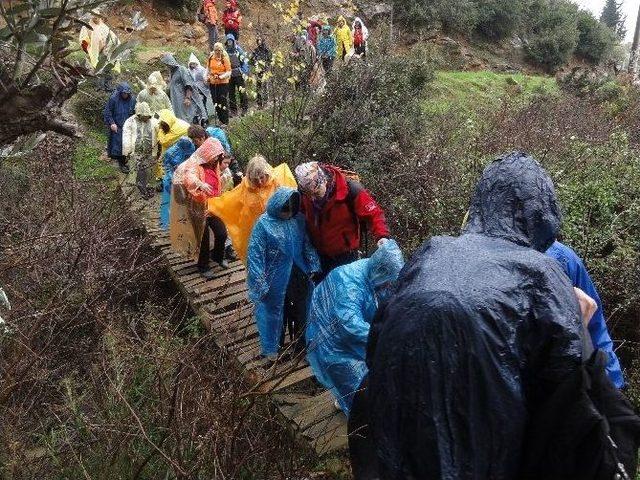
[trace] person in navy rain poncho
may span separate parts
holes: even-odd
[[[609,359],[606,367],[607,375],[617,388],[622,388],[624,384],[624,379],[619,361],[613,349],[613,343],[609,334],[600,297],[581,259],[571,248],[555,240],[553,245],[546,251],[547,255],[557,260],[570,279],[573,285],[583,291],[595,301],[598,307],[588,326],[589,333],[594,347],[604,352]]]
[[[195,145],[186,137],[182,137],[172,146],[165,152],[163,159],[164,174],[163,179],[163,189],[160,208],[160,227],[164,230],[169,230],[169,219],[171,192],[174,172],[176,168],[193,154],[196,149]]]
[[[262,214],[253,229],[249,242],[247,264],[247,280],[250,298],[256,307],[256,320],[260,338],[262,354],[272,360],[277,356],[283,334],[283,316],[285,296],[293,264],[313,279],[321,269],[318,255],[312,246],[306,232],[304,216],[299,213],[300,195],[296,189],[281,186],[273,195],[267,204],[266,213]]]
[[[107,151],[108,156],[118,162],[120,169],[123,173],[128,173],[128,169],[126,159],[122,153],[122,149],[123,143],[122,139],[123,127],[126,120],[133,115],[135,110],[136,100],[128,83],[124,82],[118,84],[115,91],[109,99],[104,109],[104,122],[109,132]]]
[[[404,263],[401,250],[394,240],[387,240],[368,258],[334,269],[313,292],[306,330],[307,350],[307,358],[317,379],[327,388],[331,390],[341,409],[348,415],[351,407],[353,396],[367,372],[367,367],[365,362],[367,341],[371,322],[377,310],[378,301],[382,301],[391,288],[392,283],[396,281]]]

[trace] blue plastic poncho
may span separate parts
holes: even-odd
[[[123,82],[118,85],[105,106],[103,114],[104,122],[109,132],[109,136],[107,150],[109,157],[114,158],[122,156],[123,136],[123,127],[126,120],[134,114],[135,110],[136,100],[131,88],[127,82]],[[115,133],[109,129],[112,124],[116,124],[118,128]],[[121,96],[122,93],[129,93],[129,98],[125,100]]]
[[[160,207],[160,227],[164,230],[169,230],[169,219],[171,192],[174,170],[195,152],[195,146],[188,137],[182,137],[166,151],[163,157],[164,176],[163,177],[163,188]]]
[[[262,214],[253,229],[249,243],[247,263],[247,280],[250,298],[256,307],[256,320],[261,342],[262,355],[270,355],[277,354],[283,329],[283,313],[285,294],[294,262],[307,275],[321,270],[319,258],[306,233],[304,216],[299,213],[289,220],[282,220],[279,215],[283,208],[290,200],[293,195],[299,195],[296,189],[286,187],[279,187],[267,203],[266,213]]]
[[[345,414],[349,414],[354,395],[367,372],[365,360],[370,323],[374,316],[377,308],[377,296],[390,287],[386,285],[396,280],[404,263],[401,251],[395,241],[389,239],[368,259],[360,260],[333,270],[313,293],[306,330],[307,358],[317,379],[327,388],[331,390]]]
[[[207,135],[214,138],[220,141],[224,149],[227,154],[231,155],[233,154],[231,145],[230,144],[226,133],[222,128],[210,126],[206,128]]]
[[[598,293],[581,259],[570,247],[557,241],[546,251],[547,255],[557,260],[570,279],[574,287],[579,288],[596,301],[598,309],[589,323],[588,329],[594,347],[604,352],[609,359],[606,367],[607,374],[617,388],[622,388],[624,384],[624,379],[619,361],[613,349],[613,344],[606,325],[602,303]]]

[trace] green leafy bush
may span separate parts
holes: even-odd
[[[514,0],[476,0],[478,13],[476,28],[480,33],[489,38],[498,40],[509,37],[521,27],[521,23],[523,10],[523,2]]]
[[[591,63],[597,64],[610,57],[617,40],[615,33],[609,27],[595,19],[591,13],[581,10],[578,14],[578,19],[577,26],[579,34],[578,42],[576,48],[576,54],[577,54]]]
[[[527,16],[530,22],[526,36],[525,50],[530,59],[549,70],[553,70],[567,62],[574,51],[578,42],[579,35],[577,25],[577,18],[578,10],[576,5],[564,0],[555,1],[551,0],[534,0],[528,5]]]
[[[451,32],[470,33],[475,27],[477,19],[477,12],[476,5],[474,0],[393,0],[394,10],[395,17],[402,23],[411,27],[442,28],[446,31]]]

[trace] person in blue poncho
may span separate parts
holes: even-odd
[[[173,175],[177,167],[191,156],[196,150],[195,146],[188,137],[182,137],[165,152],[163,159],[164,174],[162,183],[163,185],[160,208],[160,227],[164,230],[169,230],[169,218],[171,194],[173,179]]]
[[[256,320],[260,338],[262,354],[272,361],[277,358],[283,335],[284,304],[287,287],[294,264],[311,279],[316,278],[321,269],[319,258],[306,233],[304,216],[299,213],[300,203],[300,195],[297,190],[289,187],[279,187],[267,203],[266,213],[261,215],[254,227],[249,242],[247,261],[247,281],[249,292],[249,297],[256,306]]]
[[[365,259],[334,269],[313,292],[306,330],[307,358],[317,379],[333,393],[339,406],[345,414],[349,415],[354,396],[367,372],[366,360],[366,350],[370,324],[376,312],[379,301],[384,301],[397,278],[404,264],[402,253],[394,240],[385,240],[369,259]]]
[[[129,169],[127,165],[126,158],[122,153],[123,141],[123,127],[126,120],[133,115],[135,110],[136,100],[131,88],[127,82],[123,82],[118,84],[115,91],[108,100],[103,112],[104,122],[109,131],[109,135],[107,149],[108,156],[118,162],[120,170],[124,173],[128,173]]]
[[[583,291],[597,303],[597,310],[590,321],[588,327],[589,333],[594,347],[606,353],[608,360],[606,368],[607,375],[617,388],[622,388],[625,384],[620,363],[613,349],[613,343],[607,328],[602,303],[598,293],[582,261],[573,249],[556,240],[546,252],[547,255],[557,260],[570,279],[573,285]]]

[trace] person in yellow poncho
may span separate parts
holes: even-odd
[[[337,20],[336,27],[334,32],[337,48],[337,57],[341,59],[344,63],[346,56],[350,53],[353,48],[353,39],[351,30],[343,16],[339,16]]]
[[[104,22],[100,16],[93,14],[89,21],[90,28],[83,26],[80,31],[79,40],[82,49],[87,55],[90,64],[94,69],[99,61],[100,53],[104,51],[107,55],[120,44],[116,35]],[[116,61],[113,68],[113,72],[120,73],[120,62]],[[103,80],[106,87],[110,81],[110,77]]]
[[[162,162],[158,160],[163,156],[167,149],[176,143],[182,136],[186,136],[190,123],[177,118],[171,110],[167,109],[163,109],[158,112],[159,119],[157,135],[157,141],[161,148],[159,151],[159,156],[156,162],[155,172],[156,180],[159,184],[160,191],[162,191],[162,180],[164,173]]]
[[[265,212],[267,202],[276,190],[282,186],[297,188],[297,184],[293,175],[287,164],[284,163],[274,168],[263,157],[259,155],[251,159],[247,167],[246,175],[238,186],[219,197],[208,199],[208,212],[221,218],[225,224],[235,250],[239,258],[246,264],[248,244],[253,227],[259,216]]]

